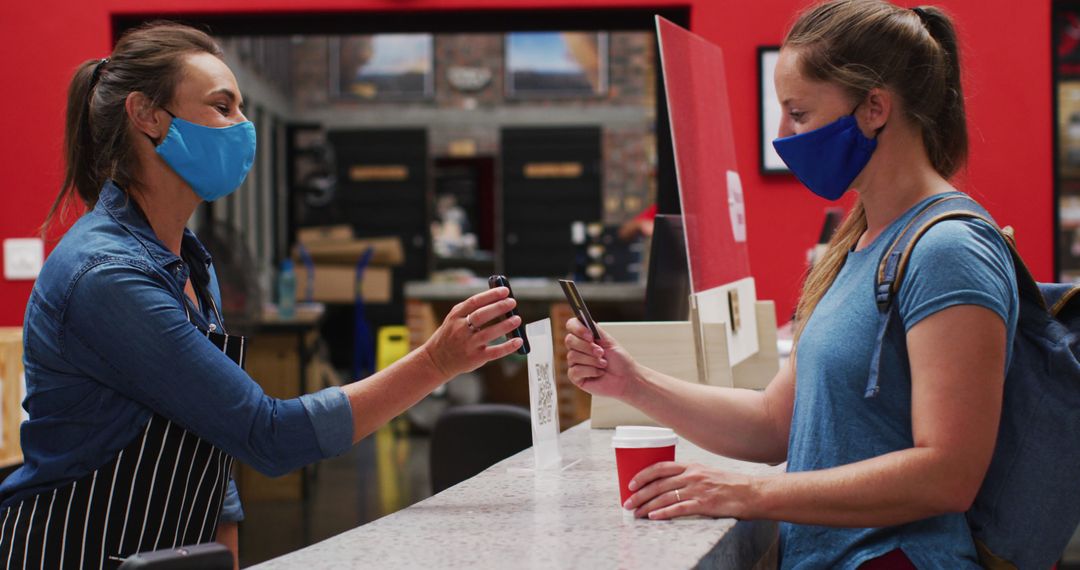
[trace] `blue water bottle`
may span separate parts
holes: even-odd
[[[287,258],[282,261],[278,277],[277,284],[278,310],[280,318],[285,319],[292,319],[295,315],[296,291],[296,278],[292,260]]]

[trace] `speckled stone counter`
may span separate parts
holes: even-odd
[[[773,522],[693,517],[669,521],[634,520],[625,517],[618,501],[615,461],[611,443],[613,430],[590,430],[587,422],[569,429],[560,436],[565,463],[581,460],[557,472],[534,472],[532,450],[527,450],[493,466],[477,476],[413,506],[301,550],[254,567],[259,569],[402,568],[643,568],[751,568],[774,555],[777,526]],[[740,472],[774,472],[783,468],[741,462],[714,455],[681,440],[676,450],[677,461],[702,463]]]

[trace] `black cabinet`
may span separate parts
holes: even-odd
[[[505,274],[513,276],[563,277],[571,273],[574,266],[574,249],[571,238],[571,224],[576,221],[592,222],[602,219],[602,132],[600,128],[586,127],[582,128],[508,128],[502,130],[502,257]]]

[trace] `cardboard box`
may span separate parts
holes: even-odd
[[[638,363],[678,379],[693,383],[699,383],[699,363],[696,357],[695,335],[692,322],[687,321],[670,322],[640,322],[600,323],[604,330],[616,340]],[[591,427],[595,429],[613,428],[619,425],[637,425],[658,426],[663,424],[618,399],[593,396],[591,410]],[[705,327],[710,333],[717,332],[722,335],[724,325],[710,324]],[[726,348],[726,344],[720,344],[720,348]]]
[[[20,428],[23,417],[21,404],[25,394],[25,378],[24,380],[22,328],[0,328],[0,466],[8,466],[21,463],[22,459],[20,440]]]
[[[356,238],[350,225],[335,225],[331,226],[316,226],[297,229],[297,242],[305,246],[315,263],[326,263],[354,265],[370,246],[374,249],[371,265],[401,265],[404,261],[404,249],[400,239],[396,236]],[[298,252],[294,250],[294,257],[298,257]]]
[[[314,271],[314,288],[312,301],[351,304],[355,302],[356,280],[356,272],[354,267],[346,265],[332,265],[316,264]],[[369,267],[365,268],[363,281],[360,286],[364,304],[390,303],[392,296],[392,270],[384,267]],[[295,266],[296,274],[297,301],[307,301],[307,268],[298,262]]]
[[[333,226],[319,226],[300,228],[297,231],[297,241],[306,245],[311,242],[351,240],[355,237],[351,226],[347,225],[335,225]]]
[[[771,301],[756,301],[754,314],[757,324],[756,332],[760,347],[758,351],[734,366],[730,365],[727,349],[728,323],[707,323],[699,327],[693,322],[606,323],[602,325],[640,364],[682,380],[713,386],[743,388],[760,390],[765,388],[779,370],[775,304]],[[611,428],[621,425],[661,425],[642,412],[619,400],[594,396],[592,400],[591,418],[593,428]]]
[[[316,264],[337,264],[354,266],[369,247],[374,249],[372,258],[368,265],[381,266],[392,266],[401,265],[404,261],[404,250],[400,239],[396,237],[380,237],[374,238],[339,240],[309,241],[303,244]],[[294,251],[294,257],[299,258],[298,247]]]

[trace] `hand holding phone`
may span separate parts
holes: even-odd
[[[510,333],[510,338],[521,338],[523,344],[516,352],[522,355],[527,355],[530,351],[530,346],[526,335],[524,319],[521,325]],[[505,287],[508,289],[510,298],[514,297],[509,281],[504,275],[493,275],[488,278],[489,288]],[[518,315],[516,308],[512,308],[505,316],[508,319]]]
[[[593,336],[593,342],[599,343],[601,337],[599,330],[578,290],[574,281],[561,279],[560,278],[559,283],[571,307],[579,321],[588,327]]]

